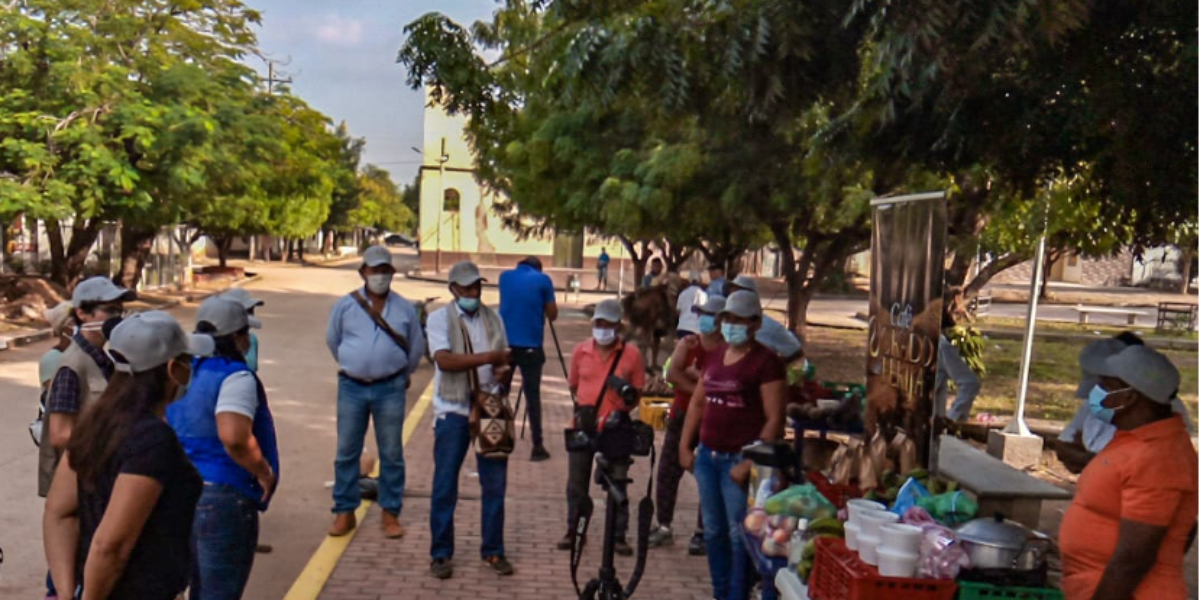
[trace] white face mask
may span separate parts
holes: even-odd
[[[612,345],[616,340],[616,330],[607,328],[593,328],[593,337],[597,344],[604,346]]]
[[[381,295],[388,293],[393,279],[393,274],[374,274],[367,277],[367,288],[372,294]]]

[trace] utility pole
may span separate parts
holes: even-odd
[[[267,58],[268,70],[267,84],[268,88],[267,92],[269,96],[274,96],[274,84],[279,83],[292,83],[293,80],[289,77],[281,78],[276,78],[274,65],[278,62]],[[249,261],[253,263],[256,259],[258,235],[250,235],[249,254]],[[270,252],[267,248],[266,257],[267,262],[270,262]]]
[[[441,138],[441,152],[438,158],[439,164],[439,205],[438,224],[436,238],[437,249],[435,255],[435,273],[441,273],[441,258],[442,250],[440,236],[445,213],[445,184],[444,180],[445,166],[450,157],[446,151],[446,137]]]

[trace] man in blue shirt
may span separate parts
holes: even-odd
[[[399,522],[405,481],[402,435],[407,390],[410,376],[418,367],[426,346],[414,305],[389,289],[395,270],[390,252],[382,246],[373,246],[365,251],[359,273],[366,285],[341,298],[332,309],[327,332],[327,344],[339,367],[337,419],[338,446],[335,464],[335,482],[333,493],[335,521],[328,534],[343,537],[357,526],[354,512],[361,503],[359,484],[361,454],[369,417],[374,422],[380,463],[379,497],[384,535],[389,538],[402,538],[404,531]]]
[[[708,270],[710,281],[709,285],[706,291],[709,296],[727,296],[725,288],[726,284],[725,273],[724,267],[718,264],[709,264]]]
[[[545,354],[543,350],[544,320],[556,321],[558,314],[553,284],[550,278],[542,272],[542,264],[538,258],[531,256],[522,260],[515,269],[502,273],[499,279],[500,315],[503,320],[512,352],[513,364],[521,370],[523,388],[532,435],[533,449],[530,459],[535,462],[547,460],[550,456],[544,446],[540,389]]]
[[[606,248],[602,248],[597,264],[597,290],[607,290],[608,286],[608,270],[611,259],[607,252]]]

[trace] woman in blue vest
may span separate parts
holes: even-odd
[[[258,512],[265,511],[276,486],[279,467],[275,430],[263,386],[245,362],[244,353],[249,347],[249,323],[245,309],[239,303],[213,296],[199,306],[196,332],[213,336],[216,352],[210,357],[196,360],[188,393],[167,411],[168,420],[205,483],[196,512],[192,535],[194,557],[190,587],[190,600],[236,600],[242,596],[252,568],[258,536]]]

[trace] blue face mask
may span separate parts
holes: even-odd
[[[718,328],[715,315],[703,314],[699,316],[698,323],[699,332],[706,335],[716,332]]]
[[[1122,392],[1132,388],[1126,388],[1110,392],[1104,389],[1101,385],[1098,384],[1092,388],[1089,394],[1088,401],[1088,407],[1091,414],[1102,422],[1111,424],[1117,410],[1121,410],[1125,406],[1114,408],[1105,407],[1102,403],[1109,395]]]
[[[474,313],[479,309],[480,303],[480,299],[478,298],[458,297],[456,301],[459,307],[464,311],[470,313]]]
[[[729,323],[723,323],[721,327],[723,336],[730,345],[737,346],[746,344],[749,340],[749,328],[745,325]]]

